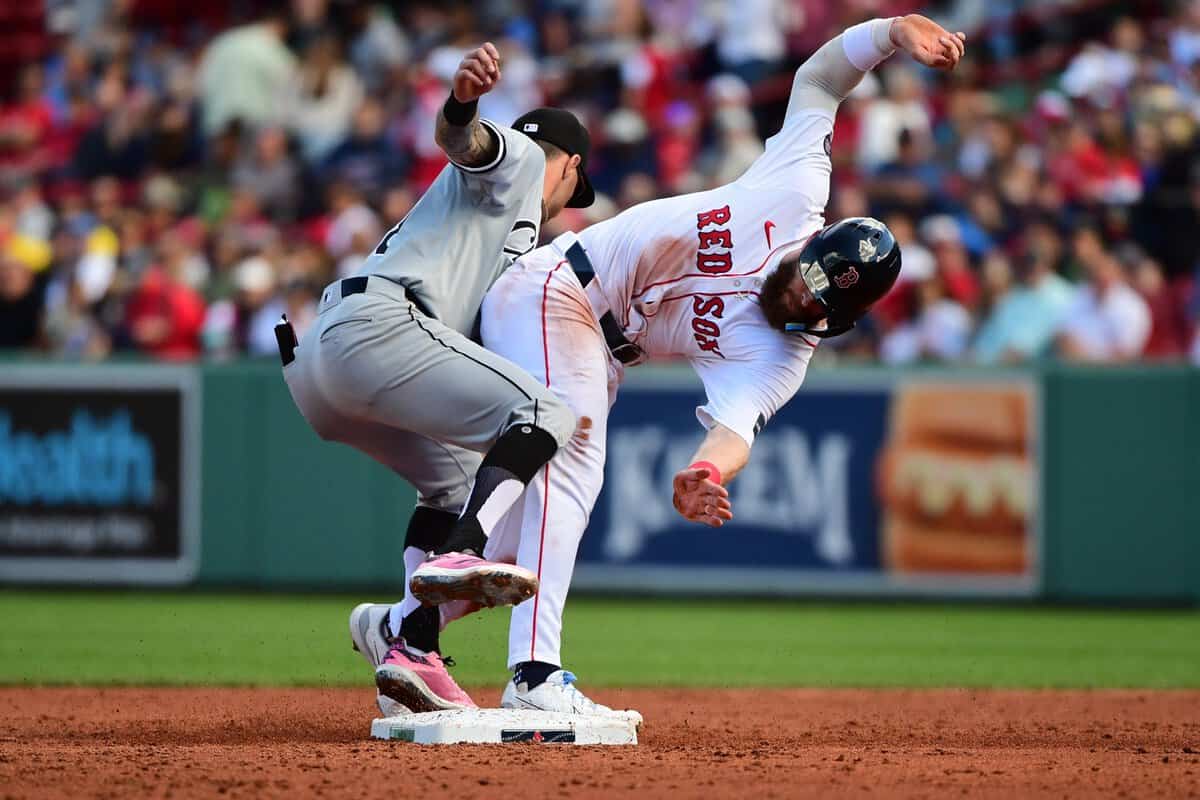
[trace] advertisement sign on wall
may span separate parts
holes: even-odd
[[[761,432],[745,470],[729,485],[735,520],[718,530],[686,522],[671,507],[671,482],[674,472],[688,464],[703,434],[693,411],[703,400],[702,389],[688,377],[629,382],[610,416],[606,482],[582,544],[574,586],[591,590],[811,594],[868,593],[1030,595],[1038,588],[1039,559],[1036,386],[1021,377],[924,381],[868,374],[852,378],[844,373],[829,379],[814,378]]]
[[[169,367],[109,367],[93,370],[15,364],[0,371],[0,580],[124,583],[183,583],[195,575],[198,549],[199,412],[198,381],[193,370]]]

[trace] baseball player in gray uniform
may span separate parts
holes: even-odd
[[[477,117],[477,100],[500,80],[500,54],[489,42],[465,56],[455,76],[452,92],[438,116],[436,139],[451,161],[406,217],[389,230],[355,276],[331,284],[322,293],[316,322],[298,345],[286,325],[280,337],[285,379],[298,409],[321,438],[351,445],[395,471],[418,489],[418,506],[407,529],[404,559],[409,574],[431,554],[430,589],[441,580],[472,585],[471,596],[490,605],[520,602],[537,591],[537,576],[515,565],[491,563],[480,558],[488,533],[537,472],[574,433],[577,420],[567,404],[523,370],[469,339],[485,292],[512,261],[537,245],[541,225],[566,206],[587,207],[595,197],[584,171],[589,134],[570,112],[539,108],[519,118],[511,130]],[[380,691],[407,708],[428,710],[474,706],[449,675],[439,653],[438,634],[449,618],[479,606],[455,605],[453,595],[442,596],[445,607],[421,606],[406,587],[405,599],[392,607],[360,605],[350,617],[355,645],[375,668]]]

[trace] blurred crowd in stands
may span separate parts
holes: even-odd
[[[902,281],[859,329],[822,347],[822,359],[1006,363],[1035,359],[1200,361],[1200,1],[956,0],[928,3],[882,0],[501,0],[372,3],[355,0],[177,3],[172,0],[32,0],[0,6],[0,207],[0,346],[90,360],[128,351],[166,359],[274,354],[273,323],[284,312],[302,328],[312,320],[321,287],[356,268],[389,226],[402,217],[446,162],[433,141],[433,121],[462,53],[487,38],[503,53],[503,81],[482,103],[482,114],[505,123],[537,104],[562,105],[582,115],[593,134],[596,206],[562,215],[544,233],[581,228],[637,202],[732,181],[754,160],[783,117],[793,69],[827,39],[859,20],[920,10],[968,36],[968,58],[953,75],[934,74],[898,57],[867,78],[841,109],[833,142],[834,184],[826,218],[871,214],[887,221],[904,247]]]

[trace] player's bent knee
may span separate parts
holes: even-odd
[[[510,472],[525,484],[529,483],[540,468],[553,457],[559,446],[556,437],[539,425],[526,423],[516,423],[510,427],[500,436],[484,458],[480,469],[490,466],[500,467]]]

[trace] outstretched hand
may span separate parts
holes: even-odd
[[[453,78],[453,92],[455,99],[462,103],[468,103],[478,99],[492,89],[501,78],[499,50],[490,42],[486,42],[481,46],[467,53],[461,62]]]
[[[673,502],[676,509],[682,516],[690,521],[699,522],[714,527],[719,527],[733,518],[728,492],[722,485],[709,480],[710,474],[709,469],[689,467],[676,473],[673,482],[674,493]]]
[[[951,33],[926,17],[916,14],[911,14],[894,20],[891,26],[890,35],[893,45],[909,54],[922,65],[949,71],[956,66],[965,53],[965,34],[961,32]]]

